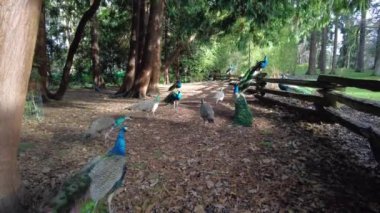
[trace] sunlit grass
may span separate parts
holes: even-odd
[[[375,80],[379,80],[379,85],[380,83],[380,76],[374,76],[372,70],[367,70],[364,72],[355,72],[354,70],[350,69],[345,69],[341,68],[343,69],[338,69],[335,76],[337,76],[356,79]],[[354,97],[373,100],[378,101],[380,101],[380,92],[375,92],[363,89],[356,88],[352,87],[348,87],[344,92],[346,94]],[[303,65],[298,65],[295,74],[297,76],[305,76],[312,79],[317,79],[318,75],[311,76],[307,76],[305,75],[307,68],[307,64],[301,64]]]

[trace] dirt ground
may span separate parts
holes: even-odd
[[[225,90],[227,97],[221,104],[215,105],[212,95],[221,86],[227,86],[227,82],[209,82],[205,83],[183,84],[184,98],[177,113],[171,106],[160,105],[154,117],[141,112],[132,112],[125,109],[129,105],[137,102],[137,99],[111,99],[108,94],[101,94],[88,90],[69,90],[62,101],[52,101],[44,106],[44,119],[40,122],[29,120],[23,121],[22,138],[19,155],[19,159],[23,183],[25,187],[25,206],[32,212],[37,212],[43,202],[49,199],[60,186],[64,180],[76,172],[87,162],[95,156],[103,154],[111,147],[116,136],[114,131],[106,146],[102,136],[92,140],[85,140],[83,134],[91,121],[100,116],[129,114],[134,120],[126,122],[129,128],[126,134],[127,142],[127,161],[128,169],[123,188],[114,198],[113,203],[115,212],[300,212],[380,212],[380,168],[372,155],[367,141],[336,124],[327,124],[313,121],[295,112],[263,104],[252,97],[248,97],[254,117],[253,128],[235,126],[232,122],[234,111],[231,86]],[[201,97],[212,103],[216,116],[215,124],[203,124],[199,111]],[[162,97],[166,96],[167,86],[162,86]]]

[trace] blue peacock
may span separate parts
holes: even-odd
[[[245,97],[242,93],[239,93],[239,88],[238,84],[234,84],[234,90],[233,88],[234,94],[235,106],[234,123],[236,124],[248,127],[252,126],[252,124],[253,116]]]
[[[313,94],[315,92],[311,89],[307,88],[293,85],[289,85],[281,83],[278,83],[278,86],[280,90],[295,93],[309,95]],[[281,78],[284,79],[288,78],[287,77],[286,75],[282,74],[281,73]]]
[[[256,63],[256,65],[251,68],[251,69],[247,71],[240,81],[239,85],[239,89],[240,91],[244,91],[249,87],[251,82],[253,78],[254,77],[259,74],[261,69],[263,69],[267,67],[269,63],[268,57],[266,55],[263,60]]]
[[[165,103],[172,104],[174,105],[174,109],[177,109],[179,104],[179,102],[182,98],[182,94],[181,91],[177,90],[172,91],[167,97],[166,95],[166,98],[164,100]]]
[[[177,80],[173,85],[169,87],[168,91],[173,91],[175,89],[180,89],[182,86],[182,84],[180,80]]]
[[[121,186],[127,170],[126,163],[126,146],[125,133],[128,127],[122,127],[119,131],[116,141],[112,149],[108,151],[105,155],[97,157],[90,162],[80,171],[65,182],[56,196],[51,200],[46,208],[46,212],[95,212],[98,203],[107,197],[108,207],[109,212],[112,212],[111,204],[112,202],[112,198],[116,190]]]

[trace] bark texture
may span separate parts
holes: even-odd
[[[317,52],[317,31],[313,30],[315,31],[312,31],[310,37],[309,60],[309,64],[308,69],[306,73],[306,74],[310,75],[314,75],[316,74],[316,70]]]
[[[326,70],[326,62],[327,50],[328,34],[328,30],[327,26],[322,29],[321,38],[321,47],[319,65],[320,72],[321,74],[325,74]]]
[[[20,189],[20,176],[17,161],[17,152],[19,145],[21,125],[27,89],[33,61],[34,50],[36,41],[41,10],[42,0],[2,0],[0,8],[0,106],[0,203],[0,212],[21,212],[18,201],[18,193]]]
[[[159,94],[159,90],[158,86],[160,78],[161,70],[161,47],[162,27],[164,7],[164,0],[152,0],[151,3],[154,7],[151,11],[151,14],[153,10],[153,16],[150,15],[150,17],[153,17],[153,20],[149,19],[149,24],[148,29],[152,36],[152,40],[149,42],[152,49],[151,54],[151,72],[150,79],[147,92],[150,95],[155,95]],[[151,21],[153,22],[154,26],[150,25]]]
[[[129,91],[132,87],[134,83],[136,70],[138,66],[139,62],[138,56],[139,48],[140,48],[138,40],[140,31],[140,9],[143,5],[141,1],[139,0],[133,0],[132,3],[133,12],[132,19],[131,29],[130,42],[130,47],[128,59],[128,65],[125,77],[121,86],[116,94],[124,94]]]
[[[100,59],[99,54],[100,50],[99,45],[99,27],[96,11],[92,19],[91,28],[91,50],[92,66],[93,80],[95,88],[100,88],[104,89],[105,87],[105,83],[103,78],[101,75]],[[91,0],[91,4],[93,4],[94,0]]]
[[[375,62],[374,75],[379,76],[380,76],[380,23],[378,23],[379,25],[379,27],[377,31],[377,40],[376,51]]]
[[[359,47],[357,55],[356,71],[359,72],[363,72],[364,70],[364,57],[365,45],[366,27],[366,10],[362,8],[361,13],[360,31],[359,46]]]
[[[146,97],[148,87],[152,78],[154,81],[159,80],[160,69],[161,61],[160,63],[161,43],[161,28],[162,16],[164,4],[164,0],[150,0],[150,9],[148,25],[147,30],[144,47],[142,59],[142,63],[141,71],[137,72],[134,86],[131,91],[130,96],[138,98]],[[152,72],[154,72],[154,76],[152,77]],[[158,73],[158,79],[157,76],[157,71]]]
[[[331,74],[335,74],[336,73],[337,59],[337,53],[338,37],[338,29],[339,21],[338,17],[336,17],[334,23],[334,38],[333,51],[332,66],[331,70]]]
[[[35,61],[38,65],[38,70],[40,77],[40,89],[43,100],[45,103],[51,97],[51,93],[47,90],[48,84],[48,73],[50,73],[50,67],[49,60],[46,47],[46,32],[45,13],[45,9],[43,5],[42,8],[39,23],[38,33],[36,46],[35,51]]]

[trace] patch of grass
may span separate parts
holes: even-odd
[[[337,76],[356,79],[373,80],[379,80],[380,82],[380,76],[374,76],[372,70],[367,70],[364,72],[354,72],[356,71],[352,69],[348,69],[342,68],[341,69],[337,69],[335,77],[336,76]],[[347,87],[344,93],[351,96],[359,98],[368,99],[378,101],[380,101],[380,93],[358,88],[351,87]],[[301,65],[297,65],[296,72],[295,71],[296,76],[305,76],[308,78],[315,79],[319,76],[318,75],[310,76],[306,76],[305,74],[307,70],[308,65],[307,64],[303,64]]]
[[[23,153],[27,151],[27,150],[35,147],[35,144],[30,143],[26,142],[21,142],[19,145],[19,153]]]
[[[352,87],[347,87],[344,93],[351,96],[359,98],[368,99],[376,101],[380,101],[380,92],[375,92],[363,89],[354,88]]]
[[[164,153],[160,150],[155,150],[153,154],[156,159],[160,159],[163,155]]]
[[[373,74],[373,70],[367,70],[363,72],[356,72],[352,69],[340,68],[336,70],[336,74],[335,76],[345,77],[348,78],[361,79],[376,80],[380,80],[380,76],[374,76]],[[306,64],[301,64],[296,66],[295,75],[298,76],[306,76],[305,74],[308,68],[308,65]],[[316,79],[318,75],[307,75],[308,76]],[[328,68],[326,75],[330,75],[330,71]],[[318,69],[317,72],[318,74],[320,73]]]
[[[260,134],[265,135],[271,135],[274,133],[269,129],[264,129],[260,131]]]
[[[144,170],[146,167],[147,166],[145,162],[130,162],[129,165],[130,168],[134,170]]]
[[[273,147],[273,143],[270,141],[264,141],[260,142],[260,144],[267,148],[272,148]]]

